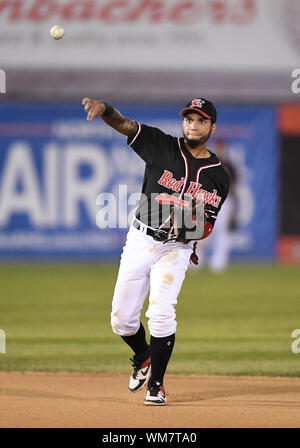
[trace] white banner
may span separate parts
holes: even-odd
[[[0,2],[0,65],[1,69],[16,68],[40,68],[131,69],[156,69],[236,71],[263,71],[272,70],[280,72],[299,66],[300,42],[300,0],[60,0],[12,0]],[[63,26],[65,30],[65,37],[57,41],[51,38],[49,32],[51,27],[56,24]]]

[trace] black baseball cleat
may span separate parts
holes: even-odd
[[[135,355],[134,358],[129,360],[131,360],[132,361],[133,371],[129,381],[129,389],[131,392],[135,392],[139,390],[144,387],[148,380],[150,376],[151,370],[151,358],[149,357],[143,362],[142,363],[136,360]]]
[[[161,406],[166,404],[166,400],[165,391],[164,387],[159,383],[154,384],[156,385],[150,385],[150,388],[148,385],[148,389],[144,401],[144,405],[146,405]]]

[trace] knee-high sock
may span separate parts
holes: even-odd
[[[151,377],[149,381],[149,385],[158,382],[162,385],[167,366],[172,353],[175,341],[175,333],[167,337],[158,338],[151,336],[150,341],[151,367]]]
[[[138,331],[135,335],[127,336],[121,336],[124,341],[131,347],[135,354],[135,359],[139,361],[143,361],[147,359],[148,358],[150,353],[149,351],[149,347],[146,341],[146,337],[145,330],[142,324],[143,323],[140,323],[140,327]]]

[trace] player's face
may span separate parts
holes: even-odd
[[[191,147],[195,147],[206,143],[212,133],[214,133],[217,124],[212,124],[210,119],[207,119],[197,113],[189,113],[184,117],[183,122],[183,133],[185,140]]]

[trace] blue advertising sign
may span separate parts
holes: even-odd
[[[4,258],[80,258],[105,259],[118,257],[125,240],[127,230],[138,202],[145,166],[144,162],[126,145],[126,137],[117,133],[98,118],[92,122],[88,121],[81,105],[67,104],[2,104],[0,111],[0,256]],[[274,254],[277,214],[276,210],[277,196],[276,176],[277,162],[277,149],[275,115],[274,108],[246,107],[220,107],[218,128],[215,135],[227,145],[230,158],[237,168],[239,197],[239,228],[233,239],[233,256],[245,258],[272,258]],[[129,106],[123,105],[119,107],[124,115],[157,127],[173,135],[181,135],[181,121],[177,114],[180,107]],[[209,147],[213,150],[215,137]]]

